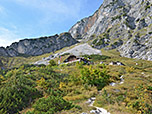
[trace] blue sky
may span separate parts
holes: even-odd
[[[99,8],[102,3],[102,0],[0,0],[0,46],[7,46],[11,44],[12,42],[17,41],[21,39],[28,38],[36,38],[42,36],[48,36],[68,31],[76,22],[83,18],[91,15]]]

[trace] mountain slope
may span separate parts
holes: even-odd
[[[32,56],[41,55],[47,53],[53,52],[57,50],[61,49],[65,47],[70,46],[77,43],[77,41],[76,40],[72,38],[71,34],[67,33],[61,33],[63,34],[53,36],[37,38],[38,39],[27,39],[21,40],[18,42],[13,43],[9,46],[6,48],[0,47],[0,54],[3,56]]]
[[[92,40],[91,45],[94,47],[99,49],[104,48],[110,50],[108,49],[113,49],[117,48],[122,56],[131,58],[135,58],[148,60],[152,60],[152,1],[148,0],[104,0],[103,4],[100,7],[92,16],[83,19],[74,25],[69,31],[75,39],[76,38],[82,38],[85,40]]]

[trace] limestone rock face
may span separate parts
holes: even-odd
[[[53,52],[57,50],[61,49],[65,47],[70,46],[78,42],[73,38],[72,37],[70,33],[61,33],[63,34],[53,36],[37,38],[38,39],[27,39],[21,40],[18,42],[13,43],[5,49],[6,48],[0,48],[0,53],[2,53],[2,56],[32,56],[41,55],[47,53]]]
[[[9,56],[5,48],[4,47],[0,47],[0,56]]]
[[[104,0],[103,4],[100,7],[92,16],[83,19],[74,25],[69,31],[75,39],[76,38],[81,38],[86,41],[90,40],[92,41],[91,45],[96,48],[101,49],[101,48],[110,49],[115,49],[116,47],[121,54],[121,56],[141,59],[152,60],[152,41],[151,43],[152,37],[152,1],[150,0]]]

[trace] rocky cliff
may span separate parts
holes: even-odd
[[[0,47],[0,52],[1,56],[33,56],[40,55],[46,53],[53,52],[57,50],[61,49],[65,47],[70,46],[77,43],[77,41],[72,37],[70,33],[61,33],[63,34],[53,36],[37,38],[38,39],[27,39],[21,40],[18,42],[13,43],[9,46],[5,48],[4,47]]]
[[[152,1],[150,0],[104,0],[103,4],[100,7],[92,16],[83,19],[74,25],[69,31],[75,39],[76,38],[82,38],[86,40],[92,40],[91,45],[96,48],[101,49],[101,48],[108,49],[115,49],[115,48],[120,52],[121,56],[132,58],[144,59],[148,60],[152,60]]]

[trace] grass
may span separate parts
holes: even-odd
[[[111,82],[115,82],[119,83],[120,81],[120,76],[124,74],[124,78],[125,82],[121,85],[119,84],[114,87],[110,86],[107,86],[103,88],[100,94],[95,94],[93,95],[97,98],[94,104],[94,106],[102,107],[106,109],[113,114],[133,114],[140,113],[138,109],[131,107],[134,106],[137,101],[137,98],[140,97],[146,102],[150,104],[151,101],[148,99],[151,99],[149,95],[150,90],[148,90],[145,94],[142,89],[140,91],[138,87],[141,85],[146,85],[145,88],[149,86],[150,87],[152,86],[151,82],[152,82],[151,78],[152,74],[152,63],[151,61],[141,60],[132,59],[130,58],[120,57],[118,52],[115,50],[106,51],[102,49],[102,53],[107,56],[110,56],[111,58],[102,61],[106,64],[107,64],[111,61],[119,61],[125,64],[125,66],[111,66],[107,65],[108,70],[109,68],[109,73],[111,77]],[[85,103],[84,104],[81,102],[85,102],[88,98],[92,97],[90,93],[94,90],[87,91],[89,92],[86,95],[84,90],[81,90],[78,95],[71,93],[69,95],[65,96],[65,98],[71,100],[77,104],[81,104],[82,110],[79,112],[86,112],[86,107],[87,107]],[[74,65],[70,66],[65,66],[63,71],[62,72],[73,75],[78,76],[80,72],[78,68]],[[103,97],[104,90],[106,90],[107,94],[112,96],[108,98]],[[98,61],[97,60],[95,65],[92,66],[95,68],[99,66],[97,64],[101,61]],[[69,87],[69,86],[66,88],[73,88],[73,90],[78,90],[73,86]],[[139,107],[144,109],[145,108],[142,103]],[[66,114],[68,114],[68,112],[63,112]],[[82,88],[81,86],[77,88]],[[90,109],[88,108],[87,112]],[[141,94],[140,96],[137,94]],[[74,113],[78,113],[77,111]]]
[[[133,110],[131,103],[132,104],[137,102],[137,99],[141,102],[145,102],[151,104],[151,101],[147,99],[151,99],[149,92],[151,93],[151,90],[147,91],[146,89],[149,85],[150,87],[152,86],[151,81],[152,83],[152,73],[151,71],[152,67],[152,63],[151,61],[139,60],[132,59],[119,57],[120,56],[113,54],[116,53],[116,50],[108,51],[104,51],[102,50],[103,53],[109,56],[110,56],[114,57],[105,62],[107,62],[111,60],[114,61],[119,61],[123,62],[126,66],[108,66],[110,71],[111,72],[109,72],[111,76],[117,76],[119,80],[119,76],[121,75],[124,75],[125,82],[121,85],[119,84],[114,87],[110,86],[106,86],[101,92],[101,94],[104,94],[104,90],[106,90],[107,94],[111,97],[106,97],[102,95],[98,95],[94,105],[97,106],[105,108],[113,114],[120,113],[127,114],[131,114],[140,113],[140,111],[134,108]],[[142,85],[144,85],[143,90],[140,90],[138,87]],[[143,109],[145,108],[143,104],[141,103],[141,104],[140,108]],[[140,98],[144,99],[140,101],[139,98]],[[145,90],[146,92],[146,93],[142,91]],[[121,100],[122,98],[122,102]]]
[[[108,64],[112,61],[119,61],[126,65],[124,66],[116,66],[106,65],[107,68],[109,72],[107,73],[111,76],[110,78],[110,82],[114,82],[119,83],[120,81],[120,76],[124,75],[124,80],[125,80],[123,84],[118,84],[114,87],[109,85],[105,87],[99,92],[98,91],[96,87],[92,86],[84,85],[78,82],[76,83],[68,83],[67,85],[66,81],[61,84],[60,82],[60,86],[59,89],[66,92],[67,94],[63,98],[81,107],[81,109],[74,108],[68,111],[62,111],[61,114],[73,114],[85,112],[89,113],[93,108],[93,107],[88,106],[88,104],[84,103],[91,97],[96,97],[96,102],[95,100],[94,106],[96,106],[101,107],[106,109],[112,114],[132,114],[141,113],[138,111],[146,109],[144,102],[145,103],[150,104],[151,106],[152,102],[151,96],[152,92],[150,88],[152,87],[152,61],[140,60],[122,57],[120,57],[120,53],[116,50],[111,50],[107,51],[103,49],[101,49],[103,55],[105,55],[111,57],[104,60],[99,59],[94,61],[96,63],[91,67],[94,68],[101,67],[100,62],[102,61],[106,64]],[[52,67],[54,71],[58,73],[65,74],[65,77],[70,78],[69,76],[77,77],[80,76],[81,72],[80,66],[76,63],[72,63],[74,64],[62,65]],[[24,58],[20,57],[7,58],[1,57],[1,58],[6,66],[7,64],[9,68],[13,66],[17,67],[18,66],[25,63],[29,63],[33,62],[48,56],[52,53],[48,54],[47,54],[40,56]],[[61,58],[61,62],[62,62],[70,55],[66,54]],[[29,107],[22,111],[22,112],[26,112],[29,110],[33,110]],[[55,60],[57,63],[60,58],[55,58]],[[82,66],[88,68],[91,66],[85,65]]]
[[[47,53],[49,54],[45,54],[40,56],[24,57],[0,57],[1,60],[3,61],[4,67],[9,68],[18,67],[23,64],[31,64],[37,61],[43,59],[41,58],[47,57],[51,54],[53,53]]]
[[[125,79],[124,77],[125,81],[124,84],[120,85],[116,85],[115,87],[109,86],[105,87],[102,91],[101,93],[103,94],[105,89],[107,93],[107,94],[111,96],[107,98],[102,95],[98,95],[98,96],[94,105],[101,107],[103,107],[107,109],[109,111],[114,113],[111,114],[116,114],[117,111],[121,112],[125,112],[130,114],[134,114],[138,112],[134,110],[129,106],[128,105],[132,103],[136,102],[136,100],[140,98],[140,97],[144,99],[142,102],[145,102],[150,103],[152,102],[147,100],[149,99],[150,101],[150,96],[146,93],[142,91],[138,91],[138,86],[143,85],[147,85],[147,83],[150,87],[151,83],[149,80],[152,77],[147,77],[146,79],[146,75],[144,76],[138,71],[134,72],[136,73],[128,73],[124,75]],[[122,100],[119,98],[123,97]],[[141,108],[144,108],[142,105]],[[118,90],[120,91],[115,91]],[[108,106],[111,105],[110,107]],[[127,104],[127,108],[126,106]],[[148,98],[145,98],[146,97]]]

